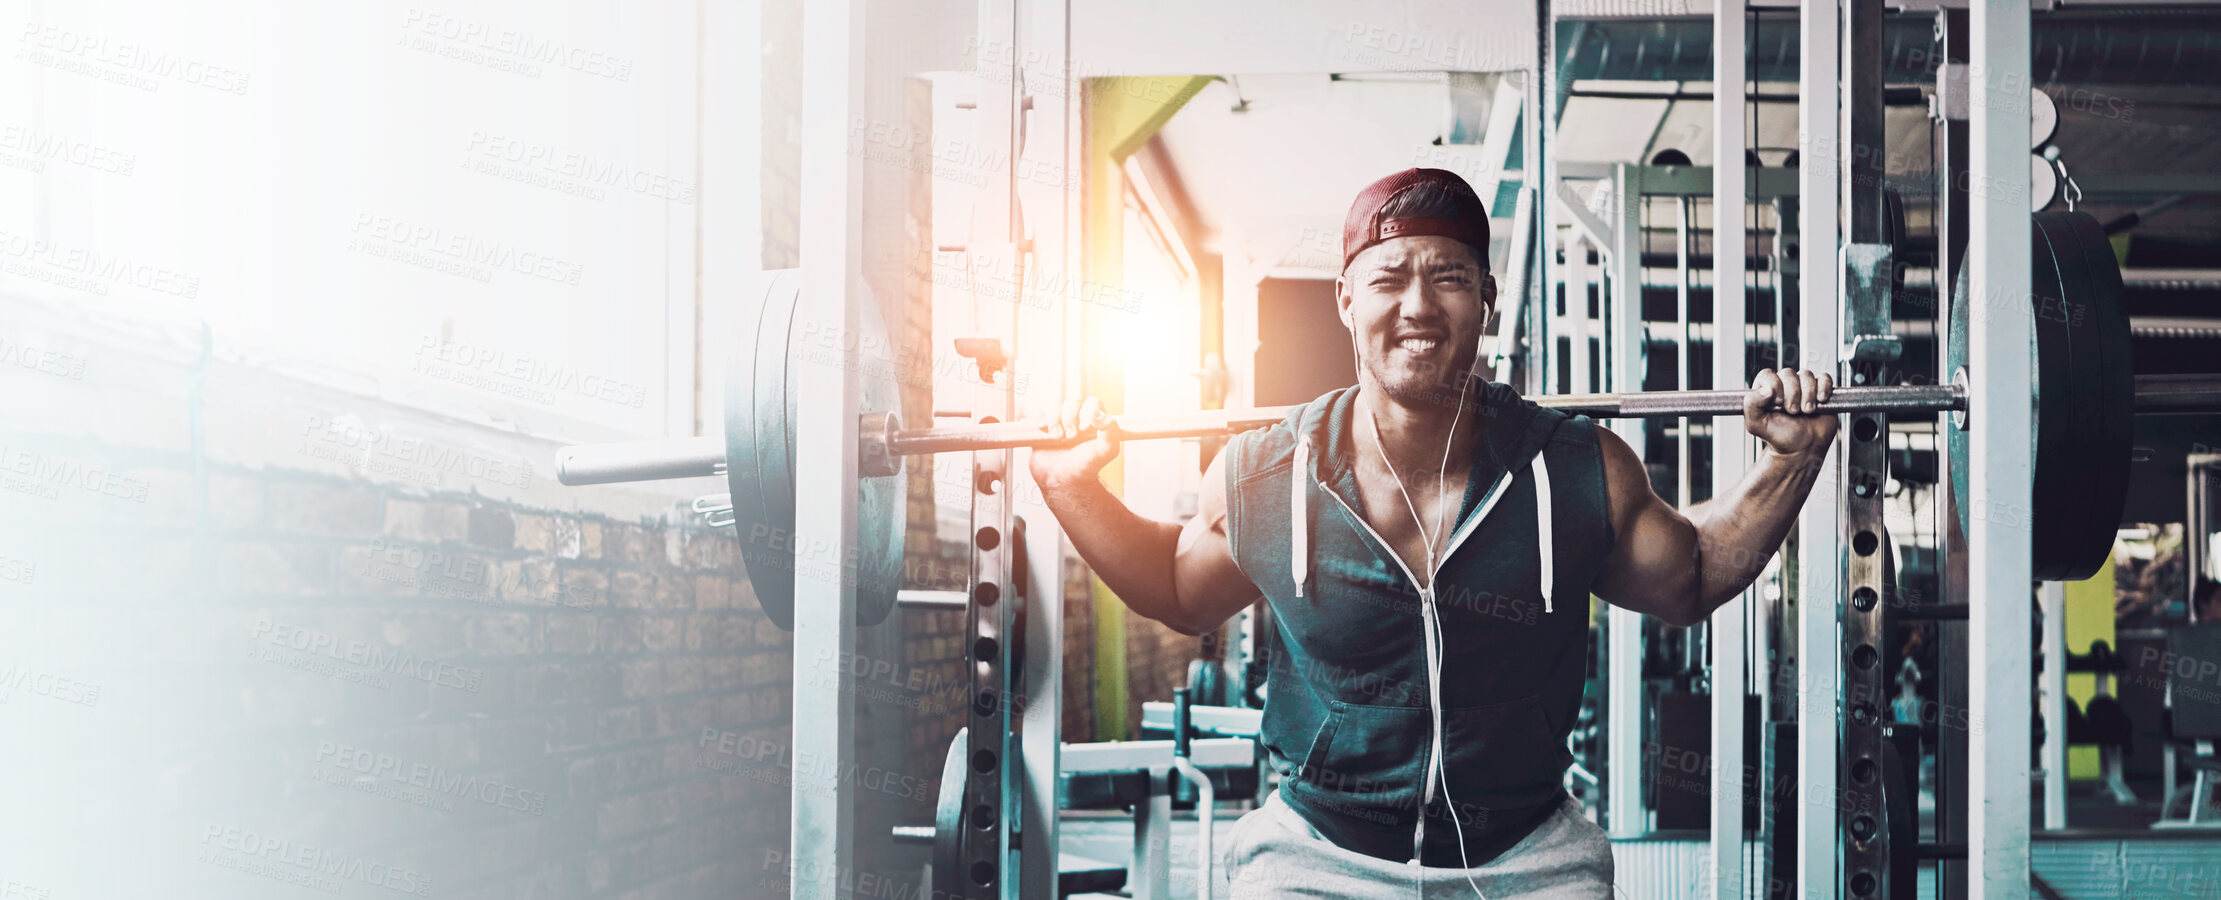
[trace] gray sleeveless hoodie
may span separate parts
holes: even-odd
[[[1350,462],[1356,387],[1331,392],[1229,445],[1227,531],[1236,563],[1273,606],[1280,644],[1269,670],[1261,740],[1283,777],[1284,800],[1336,845],[1383,859],[1413,859],[1416,833],[1424,836],[1418,856],[1425,866],[1481,865],[1523,839],[1562,799],[1569,733],[1583,693],[1588,653],[1589,590],[1614,542],[1595,421],[1540,408],[1503,384],[1479,382],[1482,435],[1471,454],[1472,475],[1434,582],[1442,672],[1439,686],[1429,683],[1421,595],[1405,568],[1366,523]],[[1436,751],[1430,698],[1439,692],[1442,742]]]

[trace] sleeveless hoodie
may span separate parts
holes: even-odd
[[[1357,387],[1334,391],[1298,408],[1279,424],[1237,438],[1228,448],[1228,535],[1236,564],[1272,605],[1279,644],[1269,668],[1260,742],[1282,776],[1283,800],[1337,846],[1396,862],[1417,858],[1426,866],[1483,865],[1523,839],[1564,799],[1563,775],[1572,758],[1565,745],[1583,694],[1589,653],[1589,590],[1614,542],[1595,420],[1541,408],[1502,384],[1476,380],[1482,429],[1471,453],[1471,475],[1435,577],[1434,604],[1440,628],[1441,683],[1429,682],[1422,597],[1406,567],[1368,526],[1351,465]],[[1430,698],[1439,692],[1442,735],[1437,749]]]

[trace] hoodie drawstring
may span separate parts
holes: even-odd
[[[1304,597],[1308,579],[1308,533],[1310,529],[1307,511],[1307,496],[1310,478],[1309,467],[1309,440],[1305,439],[1297,442],[1294,453],[1294,468],[1291,479],[1291,555],[1290,564],[1295,587],[1295,597],[1299,599]]]
[[[1294,470],[1290,482],[1290,565],[1296,598],[1305,597],[1309,578],[1309,534],[1308,499],[1310,442],[1298,441],[1294,450]],[[1554,537],[1552,489],[1544,453],[1536,453],[1531,466],[1535,484],[1540,586],[1545,613],[1554,612]]]
[[[1538,541],[1541,592],[1545,614],[1553,611],[1552,600],[1554,576],[1554,563],[1552,546],[1554,542],[1552,499],[1551,487],[1544,454],[1538,452],[1533,461],[1537,507]]]

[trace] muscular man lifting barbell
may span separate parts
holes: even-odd
[[[1282,790],[1239,822],[1229,850],[1236,896],[1407,897],[1418,883],[1426,896],[1611,896],[1612,856],[1604,835],[1563,791],[1567,740],[1584,689],[1590,596],[1682,626],[1697,623],[1753,582],[1791,527],[1838,429],[1837,416],[1816,411],[1834,389],[1827,373],[1762,371],[1744,401],[1745,426],[1767,446],[1745,477],[1707,501],[1676,511],[1653,492],[1642,463],[1621,439],[1588,418],[1542,408],[1476,373],[1480,339],[1496,309],[1485,207],[1462,178],[1443,170],[1408,169],[1363,190],[1346,218],[1337,304],[1356,351],[1358,386],[1326,393],[1270,428],[1237,436],[1204,474],[1199,513],[1182,526],[1136,516],[1097,477],[1118,452],[1116,429],[1093,400],[1065,411],[1066,429],[1098,428],[1094,439],[1064,450],[1035,449],[1030,468],[1068,536],[1098,576],[1136,612],[1190,635],[1212,630],[1261,597],[1272,605],[1284,648],[1271,673],[1261,739],[1284,778]]]

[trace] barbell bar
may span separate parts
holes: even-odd
[[[724,438],[694,437],[653,441],[619,442],[567,446],[557,451],[556,472],[560,484],[575,486],[724,475],[727,461]],[[980,450],[1067,447],[1092,437],[1092,430],[1065,436],[1057,423],[1047,420],[938,426],[912,430],[872,431],[887,413],[862,414],[859,451],[864,460]],[[1740,416],[1746,390],[1675,391],[1549,395],[1530,397],[1538,406],[1596,418]],[[1229,435],[1277,424],[1297,406],[1160,414],[1127,414],[1108,417],[1110,430],[1122,441]],[[1951,412],[1967,410],[1965,386],[1951,385],[1839,386],[1820,410],[1833,414]],[[2191,375],[2138,375],[2132,408],[2139,414],[2221,412],[2221,376]]]
[[[559,449],[556,466],[559,483],[573,486],[723,475],[727,461],[724,439],[699,437],[670,440],[578,445]],[[863,413],[858,448],[863,460],[1015,448],[1050,448],[1070,446],[1093,437],[1093,428],[1067,435],[1058,422],[1047,420],[937,426],[914,430],[886,429],[887,413]],[[1549,395],[1530,398],[1539,406],[1592,417],[1663,417],[1740,415],[1746,390],[1693,390],[1652,392]],[[1266,427],[1283,420],[1296,406],[1161,414],[1128,414],[1108,417],[1107,429],[1123,441],[1228,435]],[[1957,385],[1840,386],[1820,409],[1830,413],[1959,411],[1966,409],[1965,388]]]

